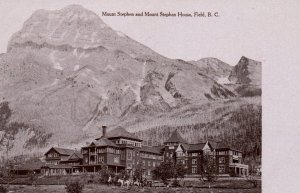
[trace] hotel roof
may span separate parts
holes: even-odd
[[[76,151],[72,149],[61,148],[57,147],[53,147],[49,149],[45,154],[46,155],[49,151],[53,149],[58,153],[61,155],[71,155]]]
[[[108,146],[117,147],[117,145],[113,142],[105,137],[100,137],[102,138],[99,138],[95,140],[91,143],[91,145],[94,144],[96,146]]]
[[[138,138],[133,134],[127,131],[122,127],[118,127],[113,130],[107,133],[105,137],[109,139],[118,138],[124,138],[138,141],[142,141],[142,140]]]
[[[146,152],[156,154],[161,154],[161,149],[159,147],[147,146],[142,146],[140,150],[142,152]]]
[[[196,151],[203,150],[204,147],[206,143],[200,143],[196,144],[189,144],[188,152],[189,151]]]

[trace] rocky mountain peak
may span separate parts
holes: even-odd
[[[33,13],[31,17],[25,22],[21,30],[13,35],[9,43],[8,48],[8,52],[14,46],[30,42],[40,45],[44,43],[54,45],[69,45],[73,47],[79,48],[79,47],[83,48],[96,47],[102,44],[103,39],[117,34],[103,22],[98,15],[86,9],[79,5],[71,5],[58,10],[51,11],[45,10],[39,10]]]
[[[244,56],[243,55],[237,64],[233,69],[229,77],[229,80],[234,83],[240,84],[244,84],[261,85],[261,62],[256,61],[248,58]]]
[[[210,57],[205,57],[207,58],[203,58],[196,61],[193,61],[189,62],[200,68],[200,69],[204,74],[208,74],[209,76],[213,78],[217,81],[221,78],[222,79],[227,79],[232,69],[232,66],[216,58]]]

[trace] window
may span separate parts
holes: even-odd
[[[151,161],[148,161],[148,165],[150,168],[151,164]]]
[[[225,162],[225,157],[219,157],[219,162],[220,164],[224,164]]]
[[[98,158],[98,162],[103,163],[104,161],[104,157],[103,156],[99,156]]]
[[[186,154],[182,152],[178,152],[177,155],[179,157],[184,157],[185,155]]]
[[[132,159],[132,150],[128,150],[127,155],[127,159],[130,160]]]
[[[227,155],[227,151],[221,151],[220,150],[219,155]]]
[[[225,166],[219,166],[219,173],[221,174],[225,173]]]
[[[145,166],[145,160],[143,160],[143,166]]]
[[[125,151],[121,151],[121,160],[125,160]]]
[[[154,168],[156,165],[154,160],[153,165]]]
[[[193,166],[192,168],[192,172],[193,174],[197,173],[197,166]]]
[[[197,156],[199,154],[197,153],[192,153],[192,156]]]
[[[192,164],[197,164],[197,159],[192,159]]]

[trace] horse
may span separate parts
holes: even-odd
[[[125,180],[124,183],[124,185],[128,186],[127,187],[127,189],[130,185],[130,181],[129,180]]]
[[[129,188],[130,182],[129,180],[118,179],[118,181],[117,182],[121,184],[121,187],[125,185],[128,187],[126,188]]]
[[[122,185],[120,186],[126,185],[124,184],[129,185],[130,181],[129,183],[129,180],[124,180],[120,178],[120,180],[119,178],[117,182],[120,184]]]
[[[133,185],[137,185],[138,187],[141,186],[141,183],[137,180],[133,182]]]

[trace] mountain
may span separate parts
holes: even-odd
[[[254,101],[240,99],[235,91],[218,81],[221,77],[236,76],[231,71],[233,67],[214,58],[208,58],[193,62],[166,58],[120,32],[115,31],[105,24],[98,15],[78,5],[71,5],[56,11],[38,10],[25,22],[21,30],[12,35],[8,45],[7,52],[0,56],[0,102],[3,108],[0,122],[3,127],[0,131],[0,151],[4,149],[5,145],[10,144],[11,154],[17,152],[16,147],[27,152],[33,148],[40,149],[55,145],[80,145],[98,135],[100,125],[107,125],[111,128],[122,126],[133,132],[145,131],[153,127],[165,125],[182,126],[216,120],[226,113],[237,110],[240,106],[251,103],[259,106],[259,98]]]
[[[229,79],[232,83],[239,84],[257,85],[260,86],[261,84],[261,71],[262,65],[261,67],[261,62],[256,61],[245,57],[246,56],[242,56],[238,63],[232,70],[230,74]]]
[[[242,56],[238,63],[235,65],[230,74],[228,79],[229,79],[232,84],[231,86],[233,90],[227,87],[228,89],[241,96],[261,96],[261,79],[262,67],[261,62],[256,61],[248,58],[244,56]]]
[[[216,58],[212,58],[211,57],[207,58],[203,58],[199,60],[195,61],[191,61],[189,62],[199,67],[203,74],[206,74],[213,78],[218,82],[222,84],[224,84],[229,83],[229,82],[228,78],[233,68],[233,67],[226,63]]]

